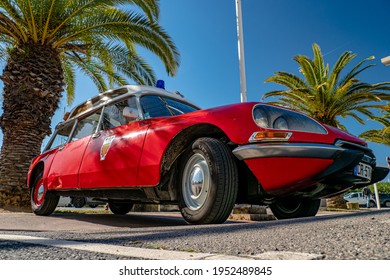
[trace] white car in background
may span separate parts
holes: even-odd
[[[103,205],[107,202],[97,201],[92,198],[88,197],[71,197],[71,204],[76,208],[81,208],[87,205],[91,208],[95,208],[99,205]]]
[[[347,201],[350,202],[356,202],[361,206],[366,206],[366,199],[361,192],[353,192],[345,194],[343,198]],[[375,207],[376,205],[375,201],[372,196],[370,202],[370,207]]]
[[[58,203],[57,207],[72,207],[71,200],[71,198],[69,197],[65,197],[61,196]]]
[[[96,201],[91,198],[87,197],[88,198],[80,197],[72,197],[66,196],[68,197],[62,196],[61,196],[58,203],[57,207],[70,207],[81,208],[87,205],[92,208],[94,208],[98,206],[99,205],[104,205],[105,203],[106,202]]]

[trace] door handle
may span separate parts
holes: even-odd
[[[102,135],[100,133],[96,133],[92,135],[92,139],[95,139],[100,137]]]

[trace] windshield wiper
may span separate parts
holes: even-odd
[[[184,112],[175,107],[174,107],[170,105],[166,104],[166,105],[168,108],[178,112],[181,114],[184,114]]]

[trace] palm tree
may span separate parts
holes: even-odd
[[[293,108],[301,111],[326,124],[344,129],[346,128],[339,122],[338,117],[352,117],[362,124],[366,123],[357,113],[372,117],[374,116],[370,109],[381,107],[378,103],[383,100],[389,100],[390,82],[385,82],[374,84],[361,82],[356,76],[365,70],[375,65],[374,64],[364,65],[367,61],[374,59],[369,57],[361,61],[351,70],[341,78],[341,72],[356,55],[348,51],[343,53],[339,58],[330,72],[329,65],[325,63],[320,48],[317,44],[313,44],[314,60],[300,54],[293,58],[300,65],[300,73],[304,74],[304,79],[290,73],[282,72],[278,72],[273,76],[267,79],[266,82],[274,82],[289,88],[286,90],[278,90],[266,93],[262,98],[277,97],[280,99],[272,103]]]
[[[6,63],[1,79],[4,83],[3,102],[3,114],[0,118],[0,126],[3,132],[3,141],[0,160],[0,206],[9,208],[13,206],[19,207],[29,205],[29,193],[25,186],[27,171],[31,159],[38,154],[44,137],[51,133],[50,125],[51,119],[59,105],[64,90],[67,94],[68,103],[72,102],[74,96],[76,71],[81,71],[93,80],[99,91],[103,91],[112,86],[125,84],[128,78],[140,84],[154,84],[156,79],[153,70],[137,52],[135,47],[140,46],[157,55],[164,64],[168,74],[175,75],[179,64],[179,54],[174,44],[169,36],[158,23],[159,11],[158,0],[0,0],[0,56]],[[131,10],[137,7],[137,13]]]
[[[277,83],[287,88],[286,90],[278,90],[266,93],[263,98],[277,97],[278,99],[272,103],[292,108],[303,112],[309,115],[325,124],[341,128],[345,130],[345,127],[339,121],[338,117],[352,117],[360,123],[364,125],[365,121],[358,115],[362,114],[372,118],[375,116],[370,109],[375,108],[381,108],[381,100],[389,100],[390,82],[385,82],[373,84],[361,82],[357,77],[361,72],[375,65],[366,63],[374,58],[369,57],[359,62],[348,72],[342,76],[342,72],[350,62],[354,59],[356,55],[348,51],[341,54],[341,55],[330,72],[329,65],[324,63],[324,59],[319,46],[313,43],[312,47],[314,56],[313,60],[306,56],[300,55],[295,56],[294,59],[300,66],[300,73],[303,74],[303,78],[287,72],[279,72],[265,81]],[[328,206],[331,204],[341,206],[343,200],[341,195],[328,200]]]

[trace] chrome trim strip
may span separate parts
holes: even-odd
[[[330,159],[334,158],[340,153],[346,150],[346,149],[332,145],[320,144],[271,144],[265,145],[257,144],[248,144],[250,145],[240,146],[233,150],[233,154],[240,160],[243,160],[255,158],[280,157],[315,158],[326,158]]]
[[[343,140],[337,140],[335,143],[336,146],[343,148],[350,149],[354,149],[362,151],[363,151],[365,152],[365,156],[364,154],[362,161],[371,165],[375,165],[376,163],[376,158],[371,149],[366,146],[351,142]]]
[[[372,150],[367,147],[356,143],[355,143],[343,140],[337,140],[335,143],[336,146],[341,147],[344,145],[348,145],[353,146],[359,149],[367,151],[371,151]]]

